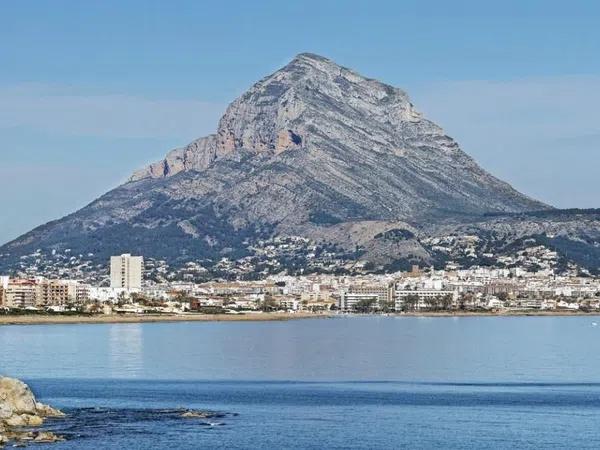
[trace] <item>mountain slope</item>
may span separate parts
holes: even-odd
[[[425,225],[479,220],[487,213],[516,213],[550,208],[522,194],[480,168],[442,129],[419,114],[403,91],[358,74],[317,55],[301,54],[280,70],[258,82],[228,107],[214,135],[199,139],[184,148],[173,150],[165,159],[134,173],[129,182],[111,191],[74,214],[41,227],[0,248],[0,268],[13,268],[24,254],[66,250],[87,256],[91,264],[102,263],[108,255],[128,251],[178,264],[200,260],[210,268],[224,257],[235,259],[262,256],[261,242],[277,237],[294,236],[308,238],[306,254],[326,251],[349,261],[359,259],[384,265],[396,260],[434,262],[434,254],[416,238]],[[405,230],[405,239],[384,239],[392,230]]]
[[[175,150],[164,160],[134,174],[132,181],[148,177],[168,177],[186,170],[205,170],[216,160],[244,149],[262,157],[266,165],[248,181],[252,184],[266,177],[267,190],[281,183],[269,183],[270,178],[280,169],[284,177],[299,170],[299,182],[306,180],[323,185],[336,200],[347,199],[348,206],[358,209],[355,217],[415,218],[424,215],[428,216],[503,211],[512,212],[546,208],[542,204],[526,197],[484,171],[440,128],[422,117],[401,90],[361,76],[324,58],[309,54],[301,54],[281,70],[257,83],[229,107],[220,122],[216,135],[196,141],[184,149]],[[245,196],[239,187],[235,196]]]

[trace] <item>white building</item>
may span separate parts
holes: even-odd
[[[297,299],[287,297],[280,300],[280,307],[283,309],[291,311],[295,311],[299,310],[300,306],[300,303]]]
[[[367,283],[363,284],[354,284],[350,285],[340,293],[340,297],[338,303],[339,310],[352,310],[358,303],[363,302],[373,301],[373,306],[376,310],[382,308],[386,302],[393,302],[393,289],[391,284],[387,283],[378,284]]]
[[[430,300],[447,296],[451,297],[452,303],[455,304],[458,298],[458,292],[449,290],[426,290],[422,289],[418,290],[410,290],[400,289],[395,291],[395,310],[398,311],[402,310],[406,297],[413,296],[418,297],[418,303],[415,305],[417,309],[427,308]]]
[[[366,293],[352,293],[342,292],[339,299],[338,306],[340,310],[345,311],[350,311],[354,309],[356,305],[360,303],[360,302],[371,301],[374,308],[378,307],[379,296],[375,293],[370,294]]]
[[[123,288],[100,287],[90,286],[88,292],[89,300],[97,301],[102,302],[109,302],[116,303],[120,300],[124,300],[128,301],[131,297],[131,293],[136,291]]]
[[[142,290],[143,295],[151,299],[160,300],[169,300],[171,297],[170,292],[174,291],[170,287],[166,286],[156,285],[151,286],[147,286],[144,288]]]
[[[119,256],[112,256],[110,262],[110,268],[111,288],[122,288],[130,290],[135,289],[141,290],[143,265],[143,256],[132,256],[129,254],[123,254]]]

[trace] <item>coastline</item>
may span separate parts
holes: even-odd
[[[600,316],[600,311],[594,312],[573,311],[563,310],[508,310],[499,312],[475,311],[438,311],[408,312],[396,314],[392,314],[393,316],[404,317],[543,317],[548,316],[571,317],[580,317],[584,316],[591,317],[596,317]]]
[[[84,315],[71,315],[67,316],[55,315],[0,315],[0,326],[7,325],[41,325],[64,324],[118,324],[172,322],[215,322],[270,321],[281,321],[316,318],[327,318],[332,316],[328,314],[298,313],[253,313],[251,314],[159,314],[103,315],[90,316]]]
[[[97,315],[93,316],[83,315],[0,315],[0,326],[7,325],[97,324],[119,324],[173,322],[239,322],[282,321],[317,318],[337,318],[363,316],[371,316],[371,314],[335,314],[325,313],[321,314],[309,313],[282,313],[219,314],[165,314]],[[514,310],[498,312],[474,311],[419,311],[399,313],[392,313],[385,315],[391,317],[484,317],[546,317],[550,316],[565,317],[600,317],[600,312],[590,312],[555,310],[542,311],[528,310]]]

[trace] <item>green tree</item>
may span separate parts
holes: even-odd
[[[121,307],[127,303],[130,303],[130,300],[129,302],[126,295],[124,292],[120,292],[117,299],[117,304],[120,308]]]
[[[395,309],[395,304],[393,300],[383,300],[385,301],[381,302],[380,307],[381,311],[385,313],[393,312]]]
[[[403,311],[410,311],[415,309],[419,302],[419,296],[415,294],[410,294],[405,297],[404,296],[403,307]]]
[[[361,313],[367,313],[372,311],[378,299],[374,298],[368,298],[370,299],[365,299],[361,300],[354,305],[353,307],[354,311]]]
[[[446,294],[440,298],[440,308],[444,310],[448,310],[452,307],[453,298],[451,294]]]
[[[266,295],[264,300],[260,305],[260,309],[265,312],[266,312],[272,311],[278,309],[279,305],[277,301],[270,295]]]

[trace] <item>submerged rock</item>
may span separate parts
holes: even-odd
[[[182,419],[183,418],[203,418],[201,419],[212,418],[218,415],[215,413],[203,411],[197,411],[189,410],[191,411],[186,411],[181,414]]]
[[[38,427],[43,425],[45,419],[51,417],[61,417],[65,414],[50,406],[37,402],[31,390],[26,384],[19,380],[6,377],[0,377],[0,448],[12,441],[19,445],[29,441],[39,443],[57,442],[64,439],[51,432],[42,430],[23,430],[22,427]]]
[[[62,437],[58,436],[52,432],[46,431],[41,431],[34,433],[34,441],[38,443],[49,443],[62,441],[66,440]]]

